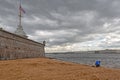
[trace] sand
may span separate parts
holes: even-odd
[[[0,61],[0,80],[120,80],[120,69],[112,69],[100,67],[98,68],[85,65],[83,65],[67,62],[57,60],[53,59],[43,58],[36,58],[32,59],[20,59],[14,60]]]

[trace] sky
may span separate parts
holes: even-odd
[[[81,51],[110,49],[120,49],[120,0],[21,0],[22,2],[22,6],[26,13],[24,14],[23,12],[22,25],[24,30],[28,36],[28,38],[36,41],[42,43],[45,39],[46,43],[46,52],[60,52]],[[0,0],[0,25],[3,29],[13,33],[16,29],[18,24],[18,12],[19,0]]]

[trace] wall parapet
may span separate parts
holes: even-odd
[[[26,38],[20,36],[9,32],[2,29],[0,29],[0,59],[4,60],[8,59],[12,59],[27,58],[42,57],[46,56],[45,55],[45,51],[44,49],[45,45],[42,43],[37,42]]]

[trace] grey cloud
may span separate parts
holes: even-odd
[[[120,1],[118,0],[28,0],[22,0],[22,6],[25,10],[26,12],[27,13],[23,14],[22,23],[24,30],[30,37],[31,35],[31,39],[34,39],[38,41],[47,40],[48,42],[48,47],[51,46],[69,44],[79,43],[84,42],[97,40],[94,38],[98,36],[96,35],[102,35],[112,33],[116,33],[117,36],[119,36],[120,31],[119,25],[120,25],[119,21],[120,17]],[[16,27],[17,29],[18,21],[18,4],[19,4],[17,0],[0,0],[0,23],[6,25],[7,25],[7,30],[11,31],[15,30]],[[36,34],[37,31],[41,32],[42,30],[43,34]],[[100,47],[102,47],[106,44],[101,42]],[[118,23],[116,20],[114,19],[118,19]],[[50,33],[52,34],[54,35],[50,35]],[[113,45],[112,43],[111,47]]]

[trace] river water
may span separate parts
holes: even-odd
[[[110,54],[106,53],[108,54],[103,53],[105,54],[99,53],[101,54],[89,53],[77,53],[73,52],[75,53],[46,53],[46,57],[54,58],[60,60],[71,62],[83,64],[93,66],[94,65],[96,60],[100,60],[101,62],[101,66],[105,67],[114,68],[119,68],[120,70],[120,54]]]

